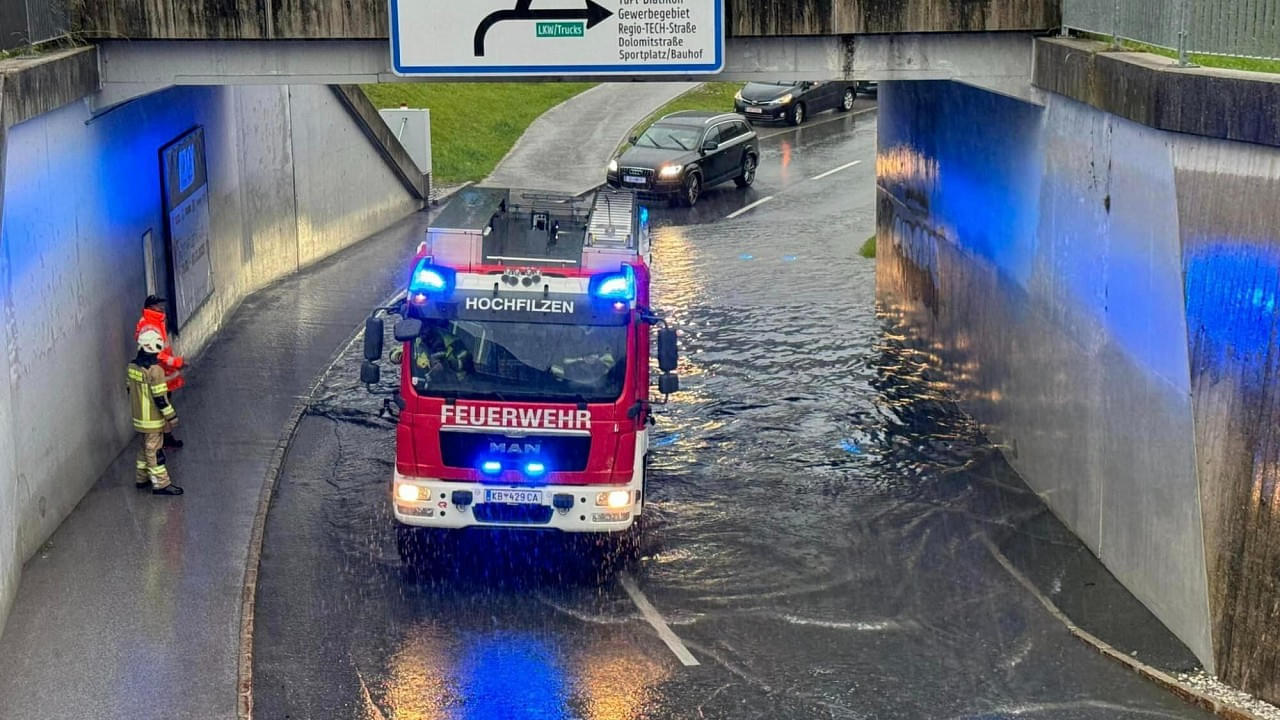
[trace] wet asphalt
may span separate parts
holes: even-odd
[[[1044,584],[1048,594],[1170,664],[1185,663],[1185,654],[1047,510],[928,374],[929,356],[909,348],[910,329],[889,327],[875,312],[874,263],[856,252],[874,230],[875,114],[818,117],[800,131],[761,127],[763,156],[755,188],[712,188],[695,209],[655,209],[655,302],[681,330],[683,391],[662,409],[656,429],[644,537],[637,559],[554,536],[501,533],[469,534],[431,558],[418,578],[402,571],[386,498],[394,450],[393,423],[377,414],[382,400],[358,387],[359,347],[351,346],[330,372],[292,445],[267,522],[256,615],[254,682],[256,718],[410,718],[422,720],[713,718],[1209,718],[1104,658],[1071,636],[1008,571],[997,556]],[[652,605],[699,664],[685,665],[642,615],[637,596]],[[770,200],[734,218],[728,216],[770,196]]]

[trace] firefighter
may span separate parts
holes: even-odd
[[[177,424],[176,410],[170,401],[169,390],[159,356],[165,349],[165,342],[159,332],[151,328],[145,328],[138,334],[138,353],[126,369],[132,408],[132,420],[134,428],[142,437],[142,445],[136,459],[136,485],[139,489],[150,487],[153,494],[175,496],[183,494],[183,489],[171,483],[165,463],[164,444],[165,430]]]
[[[415,339],[413,349],[413,360],[417,374],[424,377],[433,374],[443,375],[446,370],[454,372],[457,379],[462,380],[470,372],[472,364],[470,351],[466,348],[462,340],[449,329],[442,327],[437,331]]]
[[[158,356],[158,361],[165,374],[165,382],[170,393],[183,387],[184,380],[180,373],[185,364],[184,357],[173,354],[169,346],[165,308],[166,298],[150,295],[145,299],[143,313],[135,328],[135,341],[146,328],[158,332],[164,344],[164,348]],[[164,447],[174,449],[183,447],[183,442],[175,438],[170,427],[166,427],[164,434]]]
[[[549,371],[555,379],[580,384],[595,384],[608,375],[617,364],[617,359],[610,350],[571,357],[565,357],[549,366]],[[591,341],[596,334],[595,328],[584,328],[581,334],[582,345],[588,347],[596,344]]]

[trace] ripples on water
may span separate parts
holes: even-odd
[[[847,580],[843,554],[830,552],[833,540],[841,547],[866,530],[868,519],[932,488],[938,470],[961,466],[974,454],[986,452],[979,433],[924,380],[926,362],[883,331],[874,306],[875,263],[856,256],[853,241],[813,248],[778,247],[754,225],[739,225],[737,231],[702,226],[661,228],[655,236],[656,295],[682,334],[682,393],[662,414],[656,434],[679,439],[654,455],[653,506],[661,547],[655,558],[663,580],[706,599],[765,594],[777,587],[800,589]],[[804,229],[787,231],[788,237],[805,237]]]
[[[538,647],[533,667],[581,664],[561,693],[569,704],[618,710],[579,713],[585,718],[685,717],[690,696],[732,704],[745,691],[763,692],[791,710],[771,717],[865,717],[850,706],[909,703],[907,717],[960,715],[1029,698],[1071,696],[1074,679],[1024,680],[1021,667],[1062,661],[1057,646],[1041,647],[1028,626],[1046,622],[976,539],[1046,512],[971,423],[945,398],[946,385],[928,374],[935,358],[911,346],[875,309],[875,263],[857,256],[855,239],[804,226],[804,218],[786,236],[814,238],[808,246],[784,245],[750,222],[657,229],[655,239],[656,304],[680,331],[682,392],[661,408],[654,435],[644,557],[635,571],[640,584],[662,599],[664,615],[702,659],[727,671],[738,685],[707,689],[698,675],[676,673],[669,657],[619,649],[597,633],[633,631],[636,611],[605,577],[602,587],[523,577],[522,569],[552,564],[533,545],[509,544],[505,559],[470,549],[461,564],[477,568],[474,577],[438,579],[418,588],[401,584],[384,489],[394,453],[393,424],[370,414],[379,402],[356,384],[360,348],[353,345],[324,384],[311,415],[334,420],[323,523],[342,554],[339,604],[371,615],[351,651],[353,663],[377,676],[364,691],[375,705],[420,711],[405,717],[453,717],[451,708],[484,706],[489,689],[468,686],[461,656],[523,672],[507,645]],[[511,614],[536,604],[536,615],[590,629],[570,636],[520,630],[529,620]],[[493,630],[472,640],[440,619],[458,617]],[[621,684],[594,676],[601,662],[638,680]],[[929,686],[907,688],[902,672],[931,677]],[[546,718],[565,713],[557,699]],[[1111,717],[1091,711],[1062,717]],[[706,717],[748,717],[734,711]]]

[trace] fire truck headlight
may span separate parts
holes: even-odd
[[[596,505],[600,507],[607,507],[613,509],[625,508],[631,504],[631,492],[623,490],[616,490],[612,491],[598,493],[596,499]]]
[[[399,501],[410,503],[418,502],[421,498],[423,489],[416,485],[405,483],[397,484],[396,492],[396,496]]]

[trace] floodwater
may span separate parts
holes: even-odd
[[[774,134],[765,141],[757,186],[745,193],[728,186],[710,191],[696,210],[655,210],[655,304],[681,332],[683,391],[660,409],[654,435],[644,533],[637,558],[615,557],[600,549],[554,537],[496,532],[467,536],[430,557],[418,578],[402,571],[387,501],[394,446],[392,421],[377,415],[382,400],[358,387],[358,346],[351,346],[332,370],[293,444],[268,521],[257,609],[254,676],[255,716],[265,718],[562,719],[1055,718],[1208,717],[1107,660],[1070,635],[1010,571],[1020,565],[1059,594],[1096,592],[1102,609],[1154,639],[1160,632],[1045,508],[929,375],[932,358],[875,311],[875,264],[856,250],[874,231],[874,114]],[[771,195],[773,199],[731,220],[726,216]],[[670,629],[674,643],[654,629],[655,615]]]

